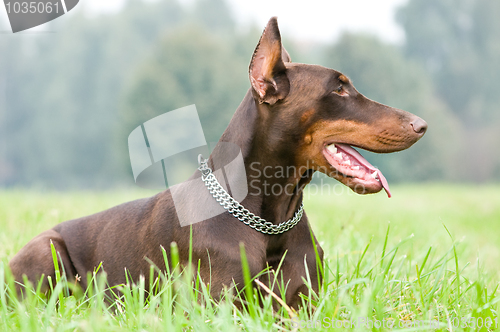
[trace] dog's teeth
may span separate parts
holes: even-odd
[[[351,165],[351,161],[350,160],[346,160],[345,163],[347,165]]]
[[[375,179],[377,179],[377,171],[373,171],[375,172],[371,173],[371,177]]]
[[[342,153],[338,153],[334,154],[334,157],[340,160],[343,160]]]
[[[360,168],[360,166],[353,166],[352,169],[355,170],[359,170]]]
[[[327,147],[327,148],[332,154],[336,154],[337,150],[337,149],[334,144],[332,144]]]

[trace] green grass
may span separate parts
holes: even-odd
[[[206,285],[201,282],[189,283],[188,271],[173,270],[163,274],[161,286],[154,285],[155,292],[149,296],[144,290],[144,279],[113,289],[119,298],[111,308],[103,299],[106,286],[104,276],[97,274],[85,295],[63,296],[66,287],[73,287],[61,281],[48,299],[35,291],[26,301],[19,302],[12,298],[12,286],[0,286],[0,331],[212,331],[271,331],[290,330],[300,325],[305,330],[349,330],[358,317],[381,323],[382,327],[367,330],[397,330],[413,323],[413,330],[437,330],[415,325],[438,320],[440,331],[476,330],[459,327],[487,320],[492,320],[491,331],[497,326],[500,297],[498,293],[500,250],[498,239],[500,232],[500,186],[432,185],[406,185],[393,188],[393,198],[387,199],[384,194],[359,196],[337,186],[338,193],[315,195],[313,188],[307,193],[305,207],[315,233],[325,252],[325,283],[319,294],[304,300],[304,307],[296,313],[283,308],[276,312],[271,309],[271,300],[265,291],[253,293],[247,289],[241,291],[263,297],[262,306],[252,304],[242,311],[233,306],[234,293],[228,292],[220,303],[211,298]],[[8,260],[29,240],[42,231],[62,221],[92,213],[149,194],[141,191],[50,193],[11,190],[0,192],[0,255],[4,263],[0,267],[0,285],[4,285],[4,278],[9,279],[5,269]],[[449,318],[454,324],[446,324]],[[387,327],[392,321],[394,328]],[[343,323],[344,327],[334,328]]]

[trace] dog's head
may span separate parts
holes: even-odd
[[[320,66],[292,63],[290,57],[282,45],[276,18],[274,17],[268,23],[253,54],[249,70],[250,79],[254,97],[260,111],[266,119],[268,130],[279,134],[278,144],[288,146],[291,160],[296,166],[309,165],[311,169],[321,171],[341,182],[360,194],[378,192],[384,188],[390,198],[390,191],[385,177],[353,148],[353,146],[379,153],[388,153],[407,149],[423,136],[427,128],[426,122],[413,114],[378,103],[367,98],[357,91],[348,77],[338,71]]]

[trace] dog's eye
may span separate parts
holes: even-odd
[[[343,90],[343,86],[341,85],[336,89],[333,91],[337,93],[337,94],[341,94]]]

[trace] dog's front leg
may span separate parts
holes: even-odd
[[[313,292],[317,294],[323,277],[322,273],[323,267],[323,250],[313,235],[315,244],[313,244],[309,230],[309,226],[306,219],[288,234],[286,242],[283,248],[287,253],[276,254],[268,258],[268,264],[273,270],[278,272],[278,274],[268,273],[262,281],[267,285],[274,285],[273,290],[277,295],[281,297],[280,291],[276,285],[277,283],[282,289],[286,287],[286,303],[290,306],[296,309],[303,304],[300,293],[310,298],[313,297]],[[281,267],[279,266],[282,260]]]

